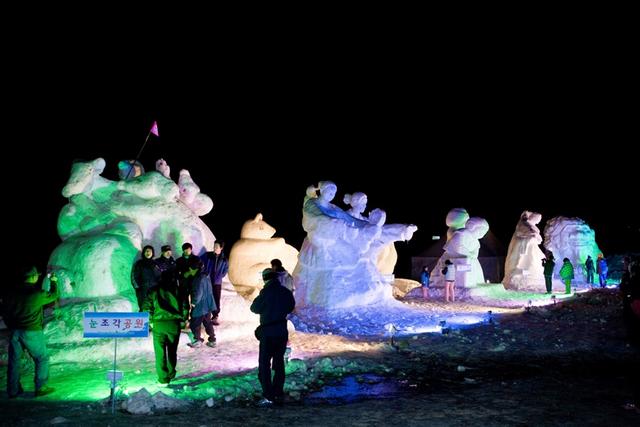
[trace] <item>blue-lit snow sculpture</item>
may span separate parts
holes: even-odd
[[[368,218],[353,216],[331,203],[337,192],[337,187],[333,182],[323,181],[317,187],[309,187],[304,201],[302,225],[307,234],[301,249],[297,266],[294,272],[297,308],[308,307],[327,309],[341,309],[359,306],[365,306],[393,301],[392,290],[389,282],[377,268],[377,259],[383,247],[394,241],[410,240],[417,228],[415,225],[405,225],[399,224],[385,225],[386,215],[384,211],[377,209],[371,212]]]

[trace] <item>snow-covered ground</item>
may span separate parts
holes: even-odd
[[[368,357],[389,350],[390,335],[403,336],[442,332],[442,328],[460,328],[496,320],[504,313],[522,312],[530,304],[536,306],[555,303],[548,295],[506,291],[499,285],[487,285],[485,289],[454,303],[445,304],[437,294],[427,302],[411,293],[403,301],[383,307],[374,307],[348,311],[306,312],[293,314],[290,319],[296,330],[290,333],[291,356],[287,368],[286,393],[293,399],[297,399],[308,390],[322,384],[324,378],[337,375],[370,372],[385,372],[385,366],[365,362]],[[227,317],[223,308],[220,326],[216,327],[217,347],[190,348],[188,334],[182,334],[178,354],[178,376],[169,387],[160,387],[156,382],[152,338],[118,339],[117,369],[125,374],[119,385],[119,394],[130,395],[144,388],[152,394],[159,391],[168,396],[184,400],[218,401],[253,400],[261,393],[257,377],[258,343],[252,334],[258,319],[236,300],[236,306],[227,303]],[[56,392],[42,399],[51,400],[95,401],[109,397],[110,387],[105,375],[113,367],[114,339],[82,339],[78,328],[64,322],[75,317],[70,313],[79,308],[66,308],[63,304],[51,318],[47,331],[51,361],[50,385],[56,388]],[[32,390],[33,366],[30,358],[24,358],[22,383],[27,391]],[[2,336],[1,362],[7,364],[7,341],[5,332]],[[0,369],[0,381],[6,382],[6,369]],[[557,300],[572,297],[564,294],[555,294]],[[245,313],[246,322],[240,322],[238,312]],[[364,356],[356,359],[350,358],[354,353]]]

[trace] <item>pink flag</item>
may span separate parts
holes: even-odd
[[[154,134],[155,136],[159,137],[159,134],[158,130],[157,121],[154,121],[152,126],[150,130],[150,133]]]

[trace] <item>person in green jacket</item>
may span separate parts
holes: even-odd
[[[574,268],[569,259],[564,257],[563,264],[559,272],[560,276],[565,283],[566,290],[565,291],[566,295],[571,293],[571,282],[574,277]]]
[[[177,351],[181,331],[185,326],[189,313],[189,305],[186,294],[180,291],[176,280],[160,281],[159,285],[151,289],[143,303],[142,312],[149,312],[150,325],[152,325],[156,369],[159,386],[167,386],[176,375]]]
[[[20,382],[20,363],[22,354],[25,349],[35,361],[35,397],[42,396],[52,393],[54,389],[46,385],[49,378],[49,357],[47,352],[45,336],[43,330],[43,306],[52,303],[58,299],[57,286],[57,278],[53,272],[50,277],[50,286],[49,291],[42,290],[41,274],[34,265],[24,273],[24,282],[10,291],[3,299],[3,317],[6,325],[10,332],[7,371],[7,391],[9,398],[16,398],[25,392]]]

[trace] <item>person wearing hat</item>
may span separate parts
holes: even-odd
[[[176,262],[172,255],[172,250],[170,245],[163,245],[161,248],[161,255],[155,260],[156,264],[160,270],[161,274],[160,279],[160,283],[171,283],[177,281],[176,274]]]
[[[35,362],[35,397],[42,396],[52,393],[54,389],[46,385],[49,377],[49,358],[47,353],[45,336],[43,332],[43,307],[58,300],[57,285],[58,278],[52,272],[49,278],[50,282],[49,292],[42,289],[41,273],[34,266],[25,271],[23,283],[15,288],[5,296],[3,303],[3,318],[10,332],[7,371],[7,391],[9,398],[16,398],[24,392],[23,388],[20,382],[20,363],[22,354],[25,349]]]

